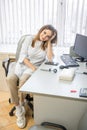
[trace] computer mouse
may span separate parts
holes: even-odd
[[[68,68],[68,66],[60,65],[59,68],[61,69]]]

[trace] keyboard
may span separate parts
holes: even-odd
[[[64,54],[61,56],[61,60],[65,63],[66,66],[71,67],[78,67],[80,65],[74,60],[76,59],[74,59],[68,54]]]

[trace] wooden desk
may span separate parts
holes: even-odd
[[[23,86],[20,90],[20,91],[25,92],[33,93],[34,97],[34,119],[36,124],[39,124],[44,121],[48,121],[64,125],[68,130],[77,130],[78,124],[81,117],[87,110],[87,98],[80,98],[79,96],[79,92],[80,88],[85,87],[87,87],[87,75],[80,74],[76,74],[74,79],[72,82],[68,81],[63,81],[59,80],[58,76],[61,71],[59,68],[59,66],[54,66],[42,64],[40,67],[31,77]],[[55,68],[57,69],[57,73],[41,71],[40,69],[49,69],[49,68],[53,69]],[[86,69],[84,64],[80,64],[80,66],[78,69],[78,71]],[[71,91],[70,90],[74,89],[78,91],[75,93],[71,93]],[[58,61],[61,65],[62,63],[60,59],[59,58]]]

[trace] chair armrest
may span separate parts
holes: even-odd
[[[3,67],[5,71],[5,74],[7,77],[9,65],[10,63],[15,61],[17,59],[13,58],[7,58],[3,60],[2,63],[2,67]]]

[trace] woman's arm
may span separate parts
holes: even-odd
[[[51,41],[48,41],[47,52],[47,57],[49,61],[52,61],[52,59],[54,55],[52,50],[52,46]]]
[[[49,39],[47,43],[48,43],[47,50],[47,56],[49,61],[52,61],[53,56],[54,56],[52,48],[52,44],[51,41],[55,38],[56,34],[55,32],[54,35]]]
[[[36,66],[33,65],[29,60],[30,59],[24,58],[23,63],[34,71],[37,69]]]

